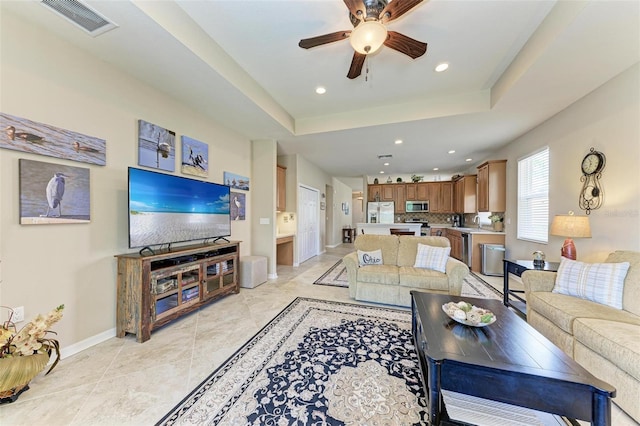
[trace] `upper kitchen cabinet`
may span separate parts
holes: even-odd
[[[453,212],[453,183],[449,181],[442,182],[430,182],[426,184],[428,189],[429,211],[433,213],[449,213]]]
[[[417,184],[415,183],[407,183],[405,186],[405,193],[406,201],[417,201]]]
[[[406,213],[406,186],[403,184],[394,184],[394,190],[393,188],[394,196],[394,209],[396,214],[402,213]]]
[[[506,209],[506,160],[495,160],[488,161],[478,166],[477,185],[477,212],[504,212]]]
[[[394,184],[382,184],[381,187],[381,201],[394,201],[394,188],[397,186]]]
[[[453,192],[453,211],[456,213],[476,213],[476,193],[477,175],[469,175],[467,176],[463,176],[455,180]]]
[[[367,192],[368,192],[367,196],[367,200],[371,202],[380,201],[382,200],[381,188],[381,184],[369,184]]]
[[[419,201],[428,201],[429,199],[430,194],[429,190],[430,188],[429,183],[421,183],[423,182],[416,184],[416,196],[417,194],[416,200]]]
[[[286,168],[278,165],[277,168],[277,191],[276,210],[280,212],[286,211]]]

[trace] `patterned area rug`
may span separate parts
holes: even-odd
[[[464,279],[462,291],[462,296],[496,299],[502,299],[502,293],[497,290],[493,287],[485,282],[472,272]],[[348,287],[346,267],[340,259],[339,261],[328,270],[319,278],[313,284],[331,286]]]
[[[275,318],[156,424],[163,425],[225,424],[232,425],[426,425],[426,402],[420,375],[418,361],[411,337],[411,315],[409,311],[301,298],[297,298]],[[519,408],[517,424],[504,419],[505,413],[493,405],[489,424],[556,425],[565,423],[547,423],[534,412],[524,413]]]

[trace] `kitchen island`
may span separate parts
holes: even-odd
[[[421,223],[406,223],[357,223],[356,227],[357,231],[357,235],[365,234],[386,235],[391,235],[391,229],[405,230],[413,232],[417,236],[421,236]]]

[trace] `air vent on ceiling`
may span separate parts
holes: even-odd
[[[392,155],[390,154],[386,154],[384,155],[378,155],[377,159],[388,159],[392,158]]]
[[[100,14],[82,2],[75,0],[42,0],[41,3],[87,32],[94,37],[112,29],[117,27],[118,25],[110,21]]]

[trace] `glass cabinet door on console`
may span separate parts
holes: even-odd
[[[152,298],[152,319],[156,321],[183,309],[185,306],[199,302],[200,288],[200,265],[196,264],[186,265],[178,269],[174,268],[166,268],[152,271],[150,282]]]
[[[236,276],[236,256],[229,256],[227,257],[219,258],[214,261],[205,263],[205,277],[203,283],[203,295],[205,298],[213,296],[226,289],[230,286],[234,286],[237,281]]]

